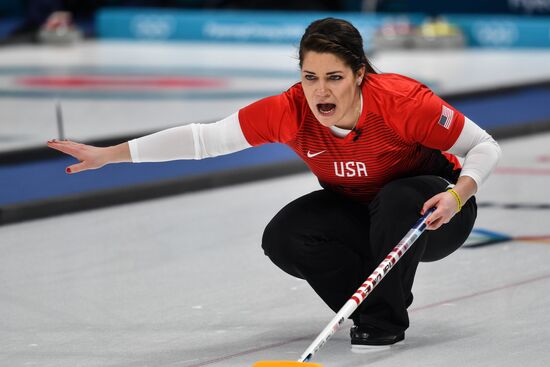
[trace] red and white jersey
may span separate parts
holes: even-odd
[[[242,131],[249,144],[253,146],[274,142],[287,144],[302,158],[319,180],[322,186],[363,202],[369,202],[386,183],[399,178],[427,174],[440,176],[456,182],[460,167],[457,157],[442,152],[452,147],[464,127],[464,115],[437,96],[426,86],[412,79],[396,74],[369,74],[362,86],[363,110],[354,130],[344,138],[336,137],[330,129],[320,124],[314,116],[307,103],[301,84],[296,84],[282,94],[260,100],[240,110],[238,116]]]

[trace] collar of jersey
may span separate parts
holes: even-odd
[[[338,142],[342,144],[346,144],[353,141],[356,136],[356,133],[353,133],[353,129],[349,130],[340,128],[333,126],[328,129],[331,130],[330,135]],[[363,85],[361,91],[361,113],[359,118],[354,128],[355,130],[359,130],[363,128],[364,122],[366,118],[367,111],[365,104],[363,100],[364,99],[363,94]],[[341,133],[347,130],[348,132],[346,135],[342,137],[334,134],[332,131],[334,131],[338,134],[343,134]]]

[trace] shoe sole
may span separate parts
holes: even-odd
[[[404,343],[404,340],[401,340],[397,342],[392,344],[386,345],[352,345],[351,348],[352,353],[363,354],[371,353],[380,351],[384,351],[389,350],[392,346],[399,345]]]

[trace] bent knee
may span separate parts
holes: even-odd
[[[292,245],[293,240],[288,227],[283,225],[274,219],[265,227],[262,239],[262,247],[264,254],[270,258],[273,262],[277,264],[281,262],[290,262],[295,256],[293,249],[296,247]]]
[[[270,223],[265,229],[262,238],[262,248],[265,254],[271,261],[273,263],[282,270],[291,275],[303,279],[303,275],[298,268],[297,262],[301,255],[298,252],[299,245],[298,247],[287,229],[281,228],[274,224]]]

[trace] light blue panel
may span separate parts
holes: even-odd
[[[382,24],[396,20],[407,20],[413,24],[419,25],[426,17],[419,14],[395,15],[351,13],[303,12],[206,11],[147,9],[136,8],[130,9],[109,8],[99,11],[96,21],[97,32],[100,38],[115,39],[174,41],[180,40],[191,41],[271,43],[288,43],[297,44],[305,29],[313,20],[331,16],[345,19],[353,23],[361,32],[367,49],[373,35]],[[525,47],[550,47],[550,17],[446,15],[446,19],[462,28],[471,47],[497,47],[502,48]]]
[[[527,47],[542,48],[550,47],[550,17],[502,16],[464,16],[448,15],[444,17],[452,23],[461,27],[467,38],[469,47],[505,48]]]
[[[360,31],[368,48],[368,42],[378,27],[385,22],[393,21],[396,16],[385,16],[369,14],[355,13],[294,12],[293,13],[281,12],[216,11],[163,10],[139,9],[104,9],[100,11],[96,20],[99,38],[116,39],[161,40],[165,41],[176,40],[196,41],[274,43],[298,43],[306,27],[314,20],[331,16],[345,19],[353,23]],[[423,18],[418,15],[404,16],[414,22],[418,22]],[[400,20],[405,17],[399,16]]]

